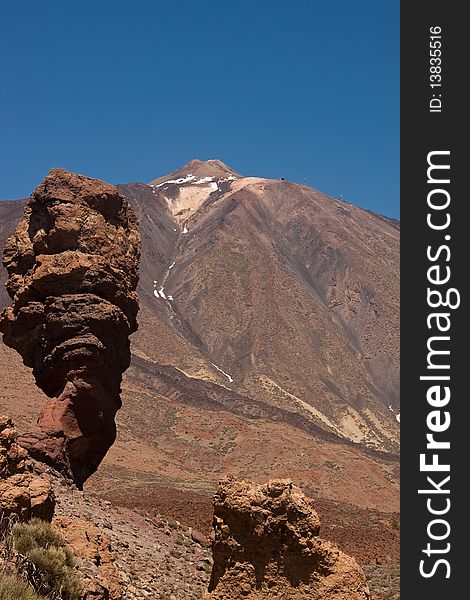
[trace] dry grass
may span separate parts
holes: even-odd
[[[42,598],[23,580],[15,576],[0,573],[0,600],[41,600]]]

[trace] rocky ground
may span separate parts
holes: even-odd
[[[194,600],[199,598],[207,587],[212,566],[211,549],[203,544],[208,541],[194,530],[171,518],[159,517],[147,517],[127,508],[114,506],[108,501],[99,499],[95,495],[80,491],[56,481],[55,488],[57,497],[56,516],[77,519],[85,519],[98,527],[108,538],[123,593],[122,600]],[[200,539],[200,544],[192,538]]]
[[[50,468],[26,458],[16,450],[15,431],[10,420],[5,418],[0,440],[2,463],[2,515],[14,513],[24,517],[35,516],[50,519],[54,511],[53,524],[62,534],[73,550],[84,586],[83,599],[116,600],[164,599],[191,600],[202,597],[208,586],[213,563],[209,539],[210,535],[209,518],[211,512],[209,499],[197,494],[193,499],[189,492],[179,492],[171,505],[172,490],[160,490],[152,505],[149,497],[139,505],[120,506],[90,491],[81,491]],[[397,600],[399,595],[398,543],[399,515],[374,511],[360,511],[339,502],[312,501],[305,496],[305,501],[320,514],[322,536],[329,538],[343,551],[350,552],[364,569],[371,592],[371,600]],[[38,494],[38,482],[49,485],[44,493]],[[0,564],[8,558],[0,543]],[[17,509],[20,505],[29,509],[25,516]],[[52,490],[51,480],[56,503],[51,504]]]
[[[371,594],[371,600],[400,600],[400,569],[398,560],[387,560],[384,564],[366,565],[363,567],[368,583]]]
[[[211,549],[192,539],[200,534],[185,522],[200,523],[204,533],[208,534],[207,517],[203,519],[199,513],[203,505],[196,498],[191,519],[188,511],[184,511],[181,522],[169,514],[178,514],[167,502],[165,511],[166,516],[159,515],[149,508],[133,508],[115,505],[91,492],[82,492],[58,482],[54,483],[57,497],[56,515],[60,518],[65,517],[86,520],[93,524],[108,538],[112,555],[123,594],[123,600],[192,600],[199,599],[208,586],[212,567]],[[344,550],[350,553],[355,532],[362,531],[361,538],[369,535],[370,544],[366,553],[366,543],[359,545],[365,549],[357,558],[364,570],[371,593],[371,600],[399,600],[400,594],[398,531],[393,528],[396,534],[394,538],[390,535],[385,539],[387,528],[379,526],[384,515],[369,515],[370,525],[368,534],[363,515],[347,513],[346,507],[337,506],[334,512],[320,502],[317,506],[322,522],[322,535],[338,544]],[[176,509],[185,503],[182,495],[176,502]],[[209,505],[202,512],[209,514]],[[329,522],[337,518],[336,526]],[[208,539],[202,534],[201,541]]]
[[[360,509],[346,503],[314,497],[316,509],[320,516],[322,536],[333,541],[345,552],[354,556],[361,565],[399,561],[399,530],[400,516],[396,511],[392,513],[369,509]],[[154,495],[143,495],[137,502],[135,497],[122,495],[117,496],[107,493],[103,497],[113,503],[137,510],[150,516],[161,514],[167,515],[201,531],[207,536],[211,534],[213,509],[211,498],[203,495],[182,490],[156,488]]]

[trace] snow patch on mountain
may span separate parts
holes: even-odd
[[[151,187],[160,187],[169,184],[176,184],[180,185],[186,183],[187,183],[195,179],[195,177],[193,174],[189,174],[185,177],[183,177],[172,180],[167,180],[161,183],[151,185]]]
[[[164,291],[164,286],[160,286],[159,290],[158,288],[158,282],[154,280],[154,286],[153,295],[157,298],[168,299],[174,299],[170,296],[167,297]]]
[[[232,377],[227,373],[224,371],[218,366],[214,363],[211,364],[228,379],[231,384],[234,381]]]
[[[400,413],[397,413],[395,416],[396,420],[400,423]],[[388,405],[389,410],[393,413],[395,413],[395,412],[392,406],[390,405]]]

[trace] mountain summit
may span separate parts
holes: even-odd
[[[232,176],[238,178],[242,176],[218,159],[212,159],[205,161],[194,159],[189,162],[178,169],[165,176],[152,180],[148,185],[155,186],[167,182],[170,180],[188,179],[189,182],[192,175],[195,180],[209,177],[215,179],[221,179]]]
[[[184,166],[168,175],[154,180],[149,184],[153,189],[153,193],[160,195],[179,224],[184,222],[190,215],[206,202],[213,193],[221,191],[228,191],[230,187],[230,182],[240,178],[240,175],[218,160],[209,160],[205,162],[198,160],[192,160]]]

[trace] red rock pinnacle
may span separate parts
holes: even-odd
[[[26,366],[31,367],[37,384],[50,398],[43,409],[36,428],[17,440],[36,458],[52,465],[81,485],[96,469],[115,439],[116,429],[114,418],[121,405],[120,388],[123,373],[130,365],[130,346],[128,336],[137,329],[138,302],[136,292],[140,251],[140,236],[135,216],[126,199],[112,185],[60,169],[53,169],[30,197],[22,219],[5,245],[3,261],[9,275],[7,290],[14,303],[0,316],[0,328],[5,343],[19,352]]]

